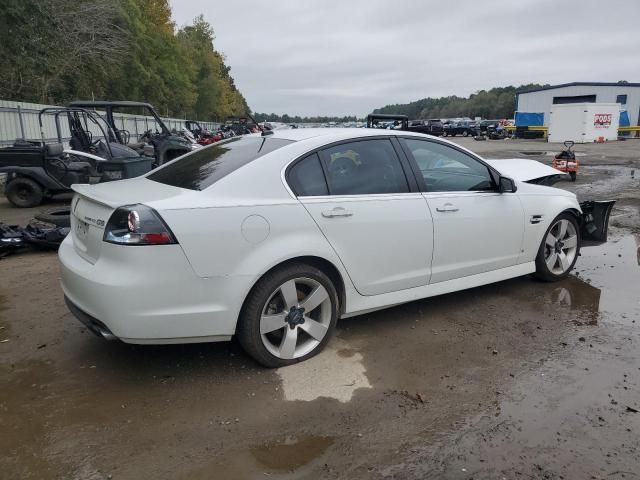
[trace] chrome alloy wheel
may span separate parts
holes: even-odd
[[[545,253],[544,257],[548,270],[555,275],[561,275],[567,272],[572,265],[576,256],[578,249],[578,239],[576,229],[573,223],[565,219],[559,219],[552,227],[549,231],[545,240]]]
[[[285,282],[272,293],[266,303],[260,319],[260,332],[263,344],[271,354],[281,359],[292,359],[304,356],[314,350],[322,341],[328,332],[332,316],[332,301],[328,292],[318,281],[308,278],[295,278]]]

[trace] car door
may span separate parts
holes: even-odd
[[[401,159],[389,138],[374,138],[340,143],[308,156],[288,168],[287,179],[292,190],[311,215],[341,260],[358,292],[364,295],[376,295],[429,284],[433,231],[431,217],[425,200],[418,188],[406,158]]]
[[[431,284],[500,269],[517,264],[522,250],[524,230],[524,212],[517,193],[498,193],[494,177],[488,166],[479,159],[450,145],[435,141],[408,138],[400,140],[412,163],[432,215],[434,226],[434,239]]]

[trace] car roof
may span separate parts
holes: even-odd
[[[372,136],[391,135],[424,137],[424,134],[402,130],[367,128],[304,128],[300,129],[282,129],[274,130],[272,135],[268,137],[296,141],[301,141],[313,138],[322,137],[322,140],[328,143],[345,139]]]

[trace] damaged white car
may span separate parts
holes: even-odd
[[[347,129],[294,129],[233,138],[187,154],[140,178],[98,185],[75,185],[71,221],[72,232],[59,249],[64,295],[71,311],[96,334],[130,343],[160,344],[228,340],[235,334],[246,351],[262,365],[273,367],[299,362],[318,353],[328,341],[339,318],[532,273],[548,282],[566,277],[576,263],[582,240],[606,241],[608,218],[613,202],[587,202],[581,206],[573,193],[547,186],[562,173],[533,160],[485,160],[456,144],[425,135],[399,131]]]

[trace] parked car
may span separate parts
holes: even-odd
[[[498,120],[483,120],[478,123],[478,127],[480,131],[481,134],[488,134],[489,130],[495,130],[500,123],[502,121]]]
[[[409,122],[408,130],[411,131],[428,134],[435,136],[439,136],[443,134],[443,123],[438,119],[430,119],[428,120],[413,120]]]
[[[263,366],[278,367],[302,361],[318,353],[328,342],[338,319],[419,299],[530,274],[548,282],[567,278],[579,255],[582,239],[606,241],[608,216],[613,202],[579,204],[574,193],[541,185],[563,173],[531,159],[489,161],[451,142],[416,133],[390,130],[333,128],[281,130],[231,138],[190,153],[139,178],[106,184],[73,186],[71,233],[59,247],[62,286],[68,307],[90,330],[106,338],[118,338],[128,343],[160,344],[228,340],[235,335],[246,351]]]
[[[461,135],[465,137],[470,136],[476,136],[478,133],[478,124],[473,121],[461,121],[457,122],[446,123],[443,127],[443,136],[452,136]]]

